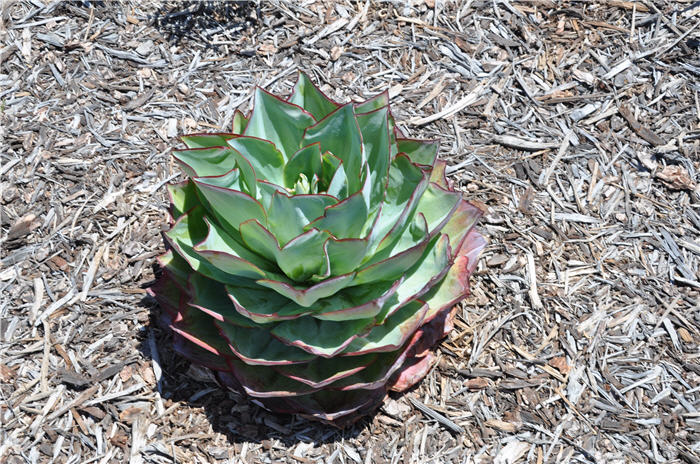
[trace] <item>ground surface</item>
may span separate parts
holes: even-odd
[[[259,9],[231,3],[163,9],[155,2],[49,2],[35,0],[1,2],[0,55],[0,462],[293,462],[298,463],[499,462],[700,462],[700,310],[700,200],[698,187],[700,150],[700,7],[687,0],[564,2],[542,0],[390,2],[264,2]],[[416,390],[388,400],[377,414],[342,432],[292,417],[267,414],[239,396],[220,390],[207,374],[171,353],[168,334],[153,326],[154,307],[144,291],[154,281],[154,258],[164,249],[160,233],[167,221],[164,183],[180,177],[168,154],[177,134],[228,129],[235,108],[247,109],[255,83],[279,93],[289,93],[297,68],[305,70],[339,101],[368,97],[389,87],[397,120],[408,135],[440,139],[452,181],[487,212],[480,228],[490,239],[454,333],[442,345],[439,364]]]

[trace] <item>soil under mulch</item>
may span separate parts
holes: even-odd
[[[700,2],[603,0],[595,2],[532,0],[305,2],[56,2],[21,0],[0,5],[0,462],[170,462],[411,463],[518,462],[557,463],[700,462],[700,36]],[[438,364],[415,390],[388,399],[377,413],[342,431],[294,417],[265,412],[239,395],[221,390],[208,373],[172,353],[169,334],[157,328],[158,309],[145,291],[154,281],[155,259],[164,249],[161,233],[167,225],[165,184],[182,177],[169,156],[178,134],[228,130],[235,109],[249,110],[254,84],[282,94],[290,92],[298,69],[309,73],[329,95],[340,101],[366,98],[389,88],[394,116],[406,135],[439,140],[451,181],[486,212],[480,227],[489,241],[451,336],[440,345]]]

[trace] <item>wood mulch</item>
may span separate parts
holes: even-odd
[[[0,461],[10,463],[208,462],[371,463],[569,463],[700,463],[700,2],[692,0],[602,0],[593,2],[536,0],[301,2],[291,1],[182,3],[126,0],[120,2],[23,0],[0,2]],[[416,390],[389,398],[377,413],[342,432],[294,417],[267,413],[217,386],[209,374],[171,353],[169,335],[156,326],[157,309],[144,291],[154,280],[154,258],[164,250],[161,233],[166,223],[165,184],[181,177],[168,153],[181,133],[226,130],[236,108],[247,110],[255,83],[281,94],[290,92],[297,68],[308,71],[338,101],[365,98],[388,88],[401,129],[412,136],[439,139],[452,182],[488,211],[481,226],[489,241],[453,334],[441,345],[438,365]]]

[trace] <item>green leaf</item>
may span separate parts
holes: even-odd
[[[431,235],[433,236],[440,231],[447,221],[454,213],[461,199],[461,193],[447,190],[432,182],[428,187],[418,203],[416,211],[424,214],[426,218]]]
[[[215,323],[228,343],[230,351],[241,359],[247,364],[256,365],[282,365],[308,361],[313,359],[312,355],[300,349],[284,344],[270,334],[268,329],[244,328],[218,321]]]
[[[230,286],[226,288],[230,299],[225,299],[227,304],[231,308],[235,308],[235,312],[242,317],[249,319],[257,323],[266,323],[298,318],[298,317],[310,314],[314,311],[314,308],[304,307],[297,304],[285,297],[264,287],[257,286],[253,288],[237,286]]]
[[[251,137],[243,136],[229,139],[228,144],[250,163],[255,173],[255,177],[279,185],[284,185],[283,174],[284,165],[285,161],[281,152],[269,141]]]
[[[385,197],[376,226],[372,233],[372,244],[374,248],[372,254],[377,253],[386,247],[392,245],[403,232],[406,226],[412,219],[421,198],[428,186],[427,174],[403,155],[399,155],[391,162]]]
[[[355,113],[359,115],[359,114],[368,113],[376,110],[382,108],[389,106],[389,96],[388,91],[385,91],[363,102],[355,104]]]
[[[279,253],[277,258],[277,262],[280,268],[289,278],[299,282],[306,280],[313,275],[319,273],[324,263],[323,247],[329,235],[313,229],[300,235],[289,241]]]
[[[341,160],[331,153],[327,151],[322,154],[322,164],[321,173],[319,176],[319,190],[324,191],[342,200],[348,196],[347,189],[347,182]],[[337,173],[338,169],[342,170],[342,179],[336,180]],[[335,181],[337,185],[335,189],[331,189],[330,184]],[[336,194],[331,193],[333,190]]]
[[[230,231],[238,231],[240,224],[251,219],[255,219],[264,224],[267,220],[265,212],[261,204],[252,197],[240,191],[210,184],[211,179],[205,178],[192,179],[206,202],[207,209]]]
[[[217,224],[210,221],[205,217],[204,220],[208,227],[208,233],[205,239],[194,247],[195,251],[213,265],[219,269],[229,274],[252,279],[266,278],[268,275],[262,268],[270,268],[270,263],[267,263],[257,255],[241,244],[228,234]]]
[[[379,355],[373,354],[362,356],[354,356],[336,357],[331,359],[319,358],[311,362],[303,364],[283,366],[279,366],[276,370],[279,374],[317,389],[326,387],[341,379],[350,377],[365,369],[369,365],[376,363]]]
[[[384,248],[381,252],[374,255],[366,267],[358,271],[355,283],[360,284],[385,280],[394,280],[403,274],[415,264],[422,256],[428,245],[429,236],[425,219],[422,214],[418,214],[399,239],[392,246]]]
[[[186,260],[189,265],[193,270],[219,282],[237,284],[241,284],[241,277],[232,275],[225,272],[213,265],[193,249],[194,244],[201,242],[206,238],[207,232],[207,226],[204,220],[204,210],[201,206],[197,206],[184,215],[180,217],[170,230],[164,234],[177,253],[179,255]]]
[[[179,138],[189,149],[219,147],[226,147],[228,140],[234,137],[234,134],[224,133],[213,133],[209,134],[193,134],[182,136]]]
[[[292,94],[289,98],[289,102],[297,105],[303,108],[310,113],[317,121],[322,119],[336,109],[339,105],[327,97],[313,84],[305,73],[299,71],[297,81],[294,87]]]
[[[325,321],[310,317],[304,317],[288,321],[281,322],[271,331],[274,336],[309,353],[327,358],[332,357],[340,353],[353,339],[366,332],[374,325],[374,318],[349,320],[340,322],[332,321]]]
[[[240,110],[236,109],[233,116],[232,125],[232,132],[237,135],[241,135],[245,130],[246,125],[248,124],[248,120]]]
[[[304,227],[316,219],[323,215],[326,208],[336,203],[336,199],[327,195],[299,195],[289,196],[283,193],[277,192],[272,196],[271,204],[268,210],[268,228],[282,247],[289,241],[305,232]]]
[[[259,88],[256,88],[255,95],[254,107],[247,126],[244,135],[271,141],[284,156],[285,162],[302,146],[308,145],[310,142],[302,144],[300,143],[304,134],[304,130],[315,122],[311,115],[298,106],[281,100],[275,96]]]
[[[184,288],[188,285],[188,280],[193,271],[187,261],[171,249],[167,251],[162,255],[157,258],[160,266],[164,269],[167,270],[178,283],[178,284]]]
[[[339,199],[340,200],[345,200],[349,195],[349,184],[342,161],[336,168],[327,186],[327,194]],[[324,159],[324,171],[328,163],[325,163],[326,156]],[[326,152],[326,154],[330,154],[330,152]],[[329,156],[328,159],[332,159]]]
[[[207,278],[200,274],[192,273],[189,280],[189,284],[192,290],[190,292],[191,297],[188,304],[192,307],[205,313],[216,320],[242,327],[255,328],[262,327],[255,322],[268,322],[266,321],[254,321],[238,312],[230,300],[225,286],[218,282]],[[238,285],[233,288],[241,289],[241,291],[250,290],[250,287]],[[252,281],[251,285],[256,285]]]
[[[324,215],[311,223],[306,227],[307,230],[313,228],[327,231],[337,238],[359,238],[362,231],[367,220],[367,207],[360,192],[359,192],[330,207],[326,208]]]
[[[450,266],[450,257],[449,239],[445,235],[435,238],[429,243],[427,252],[423,254],[422,258],[410,269],[406,271],[406,277],[397,290],[396,297],[401,306],[409,301],[420,297],[442,279],[448,271]],[[397,306],[387,308],[387,317],[391,315]]]
[[[433,166],[436,160],[439,144],[437,141],[430,141],[410,139],[397,139],[398,151],[407,155],[413,163],[425,166]]]
[[[255,288],[234,286],[227,287],[228,293],[238,312],[242,315],[258,323],[273,322],[294,319],[309,315],[322,320],[341,320],[364,319],[377,316],[387,302],[396,303],[394,296],[401,281],[389,283],[379,283],[369,286],[360,286],[343,289],[327,298],[320,299],[308,307],[302,306],[275,292],[271,292],[268,288],[260,287]]]
[[[385,352],[394,351],[400,348],[406,342],[409,337],[413,335],[420,326],[429,308],[427,304],[421,301],[413,300],[402,307],[397,311],[382,324],[374,327],[367,336],[355,338],[344,351],[344,354],[353,355],[360,355],[375,352]]]
[[[173,150],[172,155],[186,174],[191,177],[204,176],[219,176],[228,172],[236,166],[236,155],[232,149],[221,147],[213,147],[209,148],[197,148],[182,150]]]
[[[357,120],[354,113],[352,104],[347,104],[339,108],[322,120],[307,129],[303,138],[302,145],[305,146],[315,142],[320,142],[322,151],[330,151],[342,161],[348,181],[349,192],[353,193],[360,190],[362,169],[365,159],[362,144],[362,138]]]
[[[460,200],[454,212],[448,221],[442,229],[441,233],[446,234],[450,240],[450,245],[455,253],[461,246],[463,241],[467,235],[473,228],[476,223],[483,214],[481,210],[472,204],[464,200]]]
[[[354,274],[347,274],[331,278],[305,288],[293,286],[285,282],[270,280],[258,280],[257,283],[262,286],[269,288],[284,296],[302,306],[309,307],[318,301],[319,299],[328,297],[333,295],[350,284],[354,278]]]
[[[387,304],[394,304],[398,301],[395,295],[404,278],[400,278],[393,282],[375,282],[370,285],[359,286],[347,288],[335,295],[316,303],[312,316],[321,320],[342,322],[351,320],[372,318],[378,315]]]
[[[242,223],[239,230],[242,239],[246,246],[251,250],[270,261],[276,262],[279,251],[279,245],[275,236],[258,221],[253,219]]]
[[[256,177],[253,168],[246,158],[234,149],[226,147],[213,147],[211,148],[199,148],[173,151],[173,156],[186,174],[191,177],[205,177],[214,178],[218,177],[221,179],[214,179],[209,183],[228,188],[233,187],[250,192],[254,197],[256,189]],[[234,168],[242,178],[243,184],[235,184],[230,176]]]
[[[293,188],[299,178],[300,174],[304,174],[307,179],[312,179],[315,175],[321,178],[322,172],[323,158],[320,149],[320,143],[315,143],[304,147],[297,151],[284,167],[284,187]]]
[[[370,207],[377,204],[383,200],[390,160],[390,139],[388,121],[388,107],[385,107],[369,113],[357,115],[357,120],[362,136],[362,143],[369,170]]]
[[[369,249],[369,239],[338,239],[331,237],[326,244],[326,252],[328,256],[328,261],[330,265],[329,274],[335,276],[348,273],[357,269],[364,259]]]
[[[176,220],[192,208],[201,204],[196,192],[194,185],[189,179],[183,182],[174,184],[169,184],[167,187],[170,199],[170,213],[173,219]]]
[[[234,372],[237,380],[245,393],[255,398],[267,398],[284,399],[312,393],[316,390],[313,387],[277,373],[276,369],[287,367],[287,365],[277,366],[274,369],[266,366],[249,365],[236,359],[230,361],[230,370]]]

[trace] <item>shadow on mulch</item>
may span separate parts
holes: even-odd
[[[231,445],[253,442],[268,445],[270,440],[278,440],[287,448],[302,442],[312,442],[319,445],[336,442],[341,439],[352,439],[357,437],[370,426],[378,410],[366,416],[344,429],[338,429],[329,425],[305,419],[295,415],[272,413],[252,403],[245,394],[229,390],[219,385],[208,369],[195,365],[172,349],[172,335],[169,329],[163,326],[159,321],[161,311],[156,301],[150,296],[145,296],[139,304],[149,310],[150,318],[148,329],[141,333],[138,347],[145,358],[152,360],[151,345],[149,338],[153,337],[158,354],[162,375],[159,385],[162,399],[178,403],[183,403],[192,408],[202,408],[214,432],[224,434]],[[149,282],[146,287],[156,282]]]

